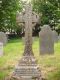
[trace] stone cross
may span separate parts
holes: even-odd
[[[32,9],[31,5],[27,5],[25,8],[25,11],[23,12],[21,13],[23,14],[19,13],[17,15],[17,22],[18,24],[23,23],[25,27],[25,46],[24,55],[33,55],[32,46],[32,31],[33,25],[37,23],[39,18],[37,14],[33,12],[32,13]]]
[[[22,23],[25,25],[25,48],[24,55],[19,62],[18,66],[17,64],[11,78],[13,79],[11,80],[42,80],[41,73],[40,68],[39,70],[39,65],[38,67],[36,62],[37,62],[35,59],[34,54],[33,56],[32,45],[32,30],[34,23],[36,23],[38,19],[37,15],[36,14],[32,12],[32,7],[29,5],[27,5],[25,9],[26,9],[24,13],[18,15],[17,17],[17,21],[19,24]]]

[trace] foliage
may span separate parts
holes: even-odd
[[[34,31],[38,32],[40,30],[39,27],[41,25],[47,24],[51,25],[52,29],[56,29],[55,30],[57,29],[57,32],[59,30],[60,18],[60,0],[31,0],[32,6],[33,6],[33,10],[39,14],[41,18],[40,21],[39,25],[40,24],[38,27],[38,28],[37,30],[37,26]],[[21,30],[22,30],[20,26],[20,28],[16,26],[18,26],[16,23],[16,15],[18,11],[22,11],[22,8],[24,4],[25,6],[26,2],[24,2],[21,0],[0,0],[0,31],[5,31],[3,32],[9,31],[10,33],[15,32],[16,32],[18,35],[20,31],[21,34]]]
[[[41,20],[41,24],[40,25],[48,24],[52,26],[55,26],[60,23],[60,0],[32,0],[33,10],[37,12],[37,13],[41,15],[42,13]]]
[[[16,15],[17,11],[19,11],[20,10],[21,12],[22,6],[21,0],[1,0],[0,3],[0,31],[7,31],[12,32],[12,30],[15,30],[17,26],[16,21]]]

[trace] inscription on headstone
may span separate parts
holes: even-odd
[[[45,24],[41,30],[41,32],[39,32],[40,44],[39,43],[40,48],[39,51],[41,55],[48,54],[53,54],[54,52],[54,43],[52,29],[51,31],[50,26],[46,25]]]

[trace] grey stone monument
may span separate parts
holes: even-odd
[[[3,43],[0,42],[0,56],[3,56]]]
[[[25,45],[25,37],[22,37],[22,40]],[[35,40],[35,37],[32,37],[32,42],[36,41]]]
[[[17,20],[18,24],[23,23],[25,26],[25,47],[23,56],[19,62],[19,63],[16,67],[13,73],[11,78],[13,79],[11,80],[15,79],[16,80],[32,80],[33,79],[38,80],[42,80],[41,76],[41,72],[39,68],[39,66],[37,66],[37,65],[32,49],[32,28],[35,22],[36,24],[38,20],[38,16],[36,14],[32,13],[32,9],[31,5],[27,5],[25,8],[25,12],[21,14],[17,15]]]
[[[58,42],[58,34],[54,29],[53,31],[53,38],[55,43]]]
[[[54,52],[54,46],[53,33],[51,29],[50,30],[50,26],[46,25],[44,25],[41,30],[41,32],[39,32],[39,34],[40,42],[39,40],[40,44],[39,43],[40,48],[39,51],[41,55],[48,54],[53,54]]]
[[[60,35],[59,33],[58,39],[60,42]]]
[[[4,32],[0,32],[0,42],[4,44],[2,45],[6,45],[7,41],[7,37],[5,33]]]

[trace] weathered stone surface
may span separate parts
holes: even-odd
[[[39,66],[37,66],[35,58],[32,56],[23,56],[21,60],[20,59],[19,63],[17,67],[16,65],[15,72],[13,72],[13,78],[14,76],[20,78],[20,76],[23,80],[28,79],[28,80],[31,79],[35,79],[36,77],[36,79],[40,78],[40,80],[41,80],[41,71],[39,70]]]
[[[0,56],[3,56],[3,43],[0,42]]]
[[[22,37],[22,40],[25,45],[25,37]],[[32,44],[35,40],[35,37],[32,37]]]
[[[53,38],[55,43],[58,42],[58,34],[54,29],[53,31]]]
[[[5,33],[4,32],[0,32],[0,42],[4,44],[2,45],[6,45],[7,41],[7,37]]]
[[[53,33],[51,29],[50,30],[50,26],[46,25],[44,25],[40,33],[39,34],[40,42],[39,46],[40,44],[40,50],[39,50],[41,55],[46,54],[53,54],[54,52],[54,46]]]
[[[32,7],[28,5],[25,7],[25,12],[24,12],[17,14],[17,22],[18,24],[23,23],[25,26],[25,43],[24,56],[25,54],[28,55],[33,55],[32,46],[32,31],[33,25],[35,25],[38,21],[39,19],[37,14],[33,12],[32,11]],[[21,17],[21,18],[20,19],[20,17]]]
[[[20,23],[20,22],[24,24],[25,26],[25,45],[24,54],[22,55],[24,55],[21,60],[20,60],[18,65],[16,67],[13,73],[12,78],[15,78],[17,80],[21,80],[19,79],[24,80],[29,80],[36,79],[34,80],[38,79],[36,80],[42,80],[41,75],[41,71],[39,69],[39,65],[38,67],[35,59],[34,56],[32,49],[32,32],[33,24],[36,23],[37,23],[38,19],[37,15],[36,14],[32,14],[32,9],[31,5],[27,5],[25,9],[25,13],[23,14],[22,14],[20,15],[19,13],[19,18],[17,15],[17,22]],[[20,17],[22,15],[21,19]]]
[[[60,35],[59,33],[58,39],[60,42]]]

